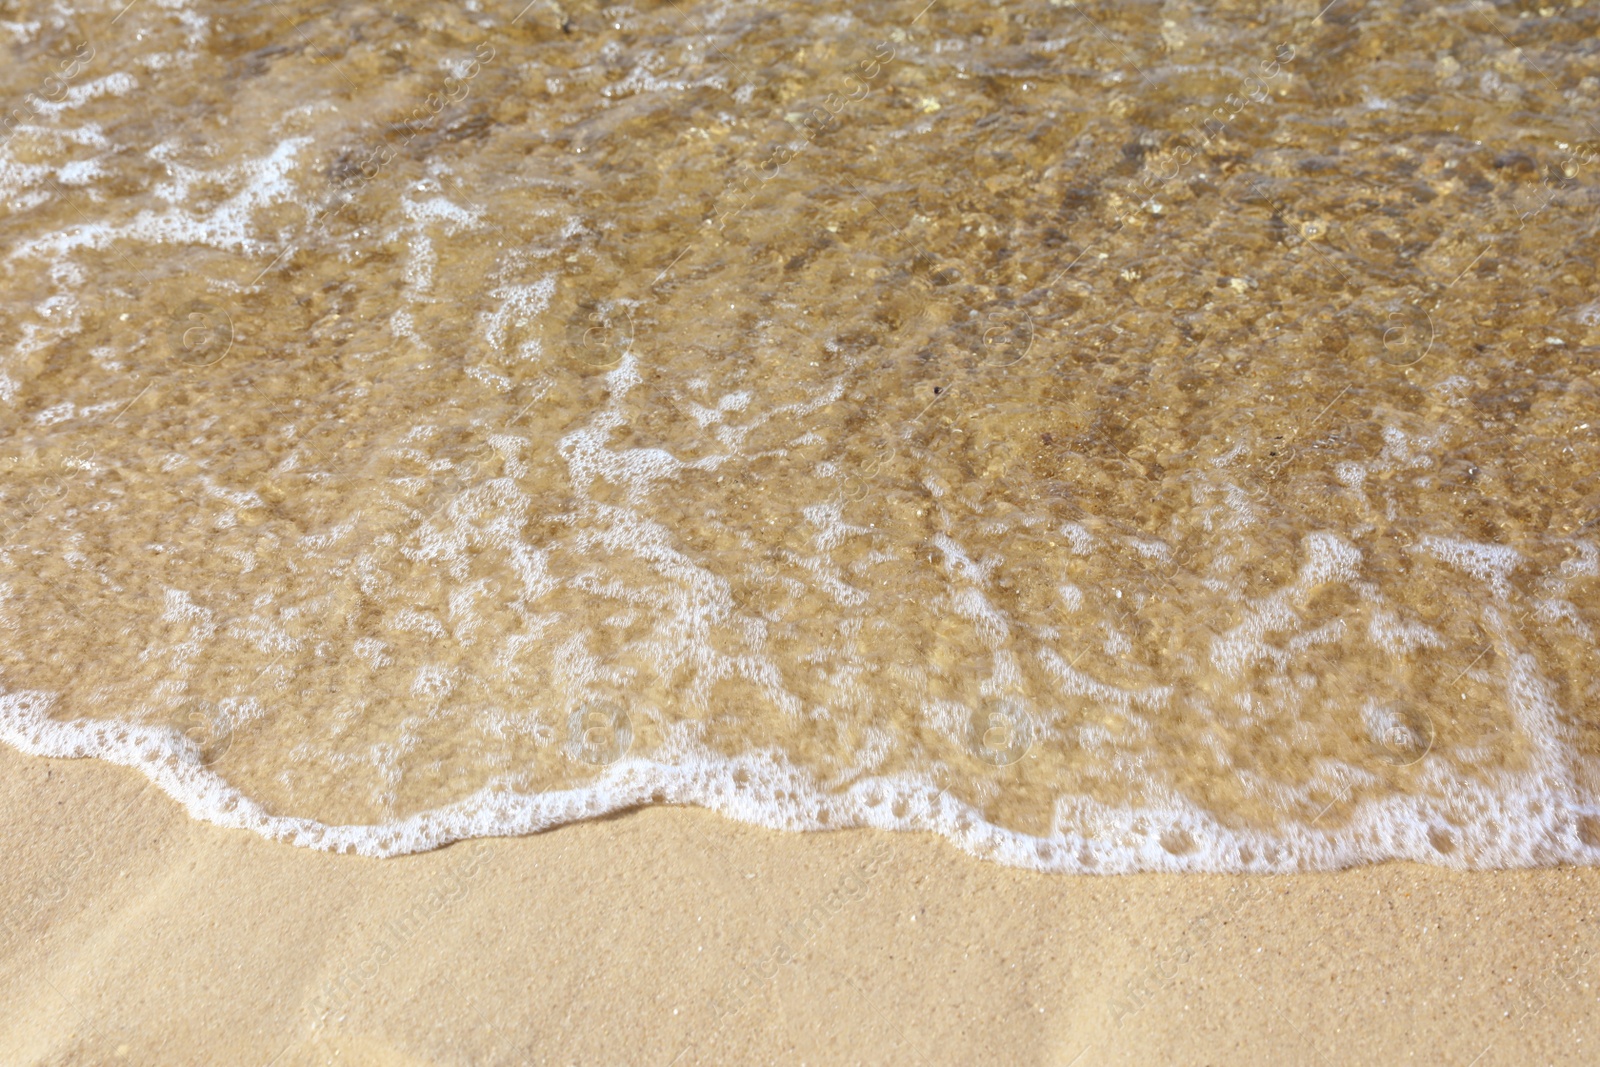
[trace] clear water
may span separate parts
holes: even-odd
[[[26,2],[5,23],[0,158],[0,738],[37,755],[100,757],[141,768],[198,817],[309,846],[387,855],[558,824],[646,803],[696,804],[786,830],[868,826],[935,830],[972,853],[1040,869],[1082,871],[1324,869],[1397,857],[1475,868],[1600,859],[1600,384],[1595,7],[973,3],[433,4],[221,11],[178,2],[83,9]]]

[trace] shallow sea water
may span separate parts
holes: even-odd
[[[36,755],[99,757],[139,767],[198,817],[313,847],[386,855],[560,824],[645,803],[697,804],[773,828],[922,828],[1003,863],[1066,871],[1314,869],[1403,857],[1462,868],[1600,861],[1600,233],[1600,10],[1591,5],[971,2],[297,5],[50,5],[24,0],[0,17],[0,535],[0,739]]]

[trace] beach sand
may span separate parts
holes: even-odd
[[[1589,1063],[1599,1039],[1595,869],[1463,873],[1399,863],[1304,876],[1049,876],[974,860],[932,835],[867,832],[779,834],[692,809],[649,809],[527,837],[476,842],[389,861],[323,854],[194,821],[135,772],[94,761],[43,761],[0,750],[0,798],[10,845],[0,890],[5,919],[0,1047],[4,1064],[424,1064],[630,1063],[1475,1064]]]
[[[388,5],[8,4],[0,22],[0,1064],[1392,1064],[1600,1063],[1600,868],[1469,872],[1381,862],[1344,872],[1262,875],[1047,875],[973,857],[1008,840],[1018,861],[1047,867],[1323,868],[1395,855],[1495,867],[1558,858],[1600,863],[1600,56],[1595,5],[431,2]],[[183,768],[195,816],[247,811],[361,827],[373,854],[537,826],[647,799],[657,807],[387,859],[318,853],[194,818],[137,771],[20,753],[134,752]],[[832,828],[853,820],[945,830],[797,832],[741,824],[666,800],[720,804],[779,825]]]

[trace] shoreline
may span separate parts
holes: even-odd
[[[0,692],[0,745],[31,758],[93,759],[134,770],[195,818],[222,829],[244,829],[267,840],[328,852],[386,859],[423,853],[453,844],[547,832],[564,825],[622,815],[647,807],[693,807],[761,829],[784,833],[860,829],[937,835],[973,859],[1048,874],[1119,875],[1137,873],[1265,875],[1331,872],[1382,862],[1411,861],[1458,870],[1542,869],[1558,863],[1595,864],[1596,815],[1549,792],[1550,766],[1499,783],[1502,793],[1480,794],[1476,819],[1461,825],[1441,818],[1432,794],[1398,795],[1355,806],[1342,826],[1317,828],[1321,818],[1350,797],[1348,785],[1308,821],[1268,830],[1232,829],[1195,804],[1118,808],[1081,799],[1076,807],[1104,832],[1087,838],[1071,834],[1035,836],[988,822],[982,811],[915,779],[867,777],[836,794],[820,792],[802,769],[756,756],[725,760],[716,777],[653,762],[547,795],[515,794],[484,789],[447,804],[386,823],[330,825],[309,817],[273,814],[201,760],[201,747],[164,729],[91,720],[53,721],[45,701]],[[740,777],[766,780],[766,793],[738,790]]]

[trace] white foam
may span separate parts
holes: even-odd
[[[489,295],[501,302],[495,310],[482,316],[484,340],[492,351],[505,351],[508,332],[514,327],[520,328],[527,325],[549,306],[555,291],[555,278],[552,274],[527,285],[506,285],[491,291]],[[530,338],[517,347],[516,353],[521,359],[536,360],[541,352],[537,338]]]
[[[295,187],[289,176],[296,164],[299,151],[311,143],[311,139],[302,137],[282,140],[268,156],[220,168],[212,179],[228,185],[242,185],[239,191],[204,215],[191,214],[179,203],[162,212],[143,210],[132,221],[119,225],[89,222],[17,244],[7,258],[36,257],[55,263],[80,248],[103,249],[122,239],[158,244],[198,244],[220,249],[253,253],[264,251],[266,246],[253,236],[255,215],[261,210],[279,202],[293,201]]]
[[[1522,563],[1523,558],[1513,547],[1428,535],[1420,540],[1419,547],[1443,562],[1447,563],[1488,584],[1497,597],[1503,598],[1508,591],[1509,574]]]
[[[334,825],[268,812],[204,765],[197,746],[174,730],[50,718],[48,695],[21,691],[0,695],[0,739],[33,755],[67,758],[93,756],[140,770],[197,818],[305,847],[383,857],[418,852],[466,838],[523,834],[648,803],[697,804],[739,820],[780,830],[820,830],[852,826],[937,832],[973,855],[1036,870],[1090,873],[1149,871],[1279,872],[1334,869],[1386,859],[1404,859],[1450,867],[1522,867],[1600,863],[1600,851],[1584,842],[1577,820],[1600,815],[1600,806],[1576,801],[1569,778],[1544,766],[1518,774],[1500,772],[1489,783],[1445,777],[1440,767],[1424,772],[1441,792],[1424,796],[1396,795],[1362,801],[1338,827],[1292,820],[1273,833],[1229,828],[1179,795],[1161,795],[1137,807],[1113,808],[1081,795],[1060,800],[1051,832],[1035,836],[998,827],[927,780],[901,775],[863,775],[842,792],[826,792],[809,776],[768,751],[731,758],[716,755],[678,731],[652,760],[624,757],[587,785],[538,795],[520,795],[492,786],[445,807],[379,825]],[[1317,785],[1330,794],[1348,783],[1332,776]]]
[[[1380,607],[1375,609],[1369,622],[1368,634],[1373,643],[1394,655],[1406,655],[1420,648],[1445,648],[1445,642],[1442,636],[1425,624],[1400,619],[1393,611]]]
[[[139,83],[133,76],[125,72],[115,72],[92,80],[74,85],[63,93],[60,100],[52,102],[34,97],[30,106],[39,114],[57,117],[63,112],[77,108],[92,100],[105,96],[120,96],[127,95],[139,88]]]

